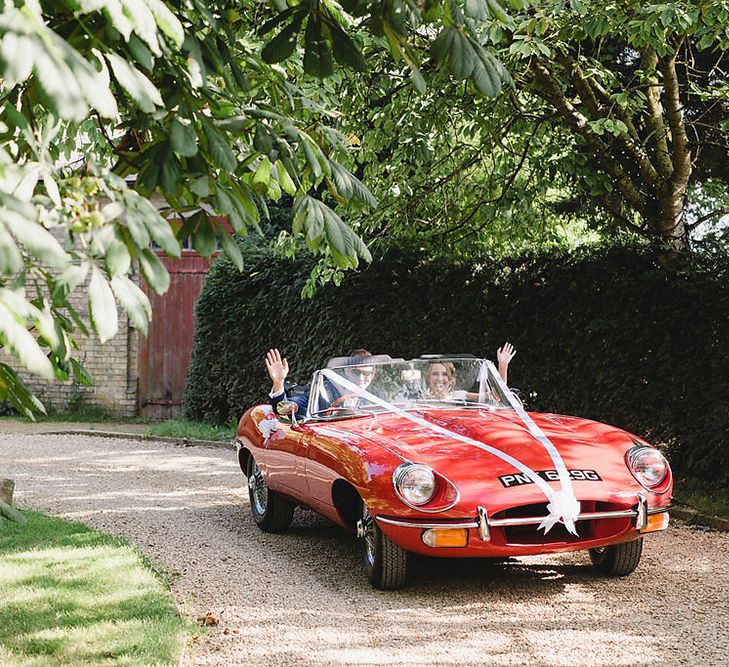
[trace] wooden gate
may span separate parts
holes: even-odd
[[[153,315],[147,338],[140,336],[139,366],[139,414],[154,419],[174,418],[179,415],[187,379],[187,373],[191,358],[194,328],[194,307],[212,260],[189,250],[183,250],[181,258],[169,258],[159,254],[170,275],[170,287],[163,296],[147,290],[152,306]]]

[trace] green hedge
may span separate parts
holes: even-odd
[[[239,415],[247,406],[264,400],[270,387],[262,360],[269,346],[278,346],[290,361],[292,379],[304,382],[327,358],[363,346],[374,352],[406,357],[435,352],[470,352],[494,358],[496,348],[507,339],[519,350],[510,368],[510,385],[520,387],[530,409],[580,415],[617,425],[667,446],[676,472],[729,483],[729,293],[726,289],[729,263],[726,256],[695,256],[680,270],[662,270],[648,251],[621,247],[587,251],[576,254],[553,254],[463,266],[423,264],[417,257],[393,252],[356,275],[349,275],[341,286],[323,288],[314,300],[302,301],[298,295],[311,267],[310,259],[286,260],[274,258],[268,250],[246,247],[246,270],[241,274],[223,257],[212,267],[197,305],[197,329],[184,410],[189,418],[220,422]]]

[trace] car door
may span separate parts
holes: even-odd
[[[306,443],[306,478],[310,507],[327,516],[334,511],[332,496],[332,486],[334,481],[339,476],[336,470],[342,463],[341,458],[343,448],[336,438],[326,433],[326,428],[313,430]]]
[[[280,419],[277,431],[268,438],[265,444],[266,450],[265,454],[266,478],[270,488],[281,492],[306,502],[307,490],[304,461],[306,457],[306,441],[309,434],[307,428],[300,426],[295,427]]]

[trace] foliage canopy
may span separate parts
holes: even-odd
[[[390,53],[410,73],[417,89],[426,87],[414,41],[434,43],[434,52],[461,78],[468,78],[484,94],[497,94],[505,70],[484,48],[477,18],[463,14],[456,3],[446,0],[421,7],[398,0],[383,3],[349,2],[347,12],[330,0],[264,4],[245,0],[235,6],[213,0],[32,0],[28,2],[6,0],[0,15],[0,263],[0,342],[24,367],[47,378],[90,380],[73,356],[75,331],[86,332],[86,326],[69,303],[68,295],[88,280],[90,323],[103,342],[118,329],[117,302],[127,313],[132,323],[144,332],[151,314],[148,298],[130,277],[137,261],[150,288],[163,293],[169,284],[167,272],[149,244],[154,242],[170,255],[179,255],[181,239],[192,236],[195,249],[208,256],[215,248],[217,238],[240,269],[243,259],[220,215],[226,218],[236,235],[259,229],[269,202],[286,193],[295,200],[294,232],[341,270],[371,259],[368,247],[329,204],[371,208],[377,202],[370,192],[344,165],[350,143],[336,126],[337,112],[331,94],[310,79],[334,74],[334,62],[363,71],[371,54]],[[0,364],[0,400],[7,398],[26,414],[42,407],[25,389],[10,366]],[[509,18],[495,0],[478,0],[497,21]],[[175,234],[165,218],[181,219]]]

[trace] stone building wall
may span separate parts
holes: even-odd
[[[114,415],[127,417],[138,415],[139,345],[139,332],[131,326],[123,310],[119,306],[119,332],[112,338],[102,345],[95,333],[85,338],[78,331],[75,339],[80,348],[73,353],[94,379],[96,385],[87,387],[81,385],[73,379],[65,382],[56,380],[51,382],[23,371],[19,373],[20,377],[33,391],[43,403],[49,412],[63,412],[97,408]],[[88,323],[87,291],[88,279],[86,285],[80,286],[71,294],[70,301],[84,322]],[[18,370],[18,361],[0,349],[0,361]]]

